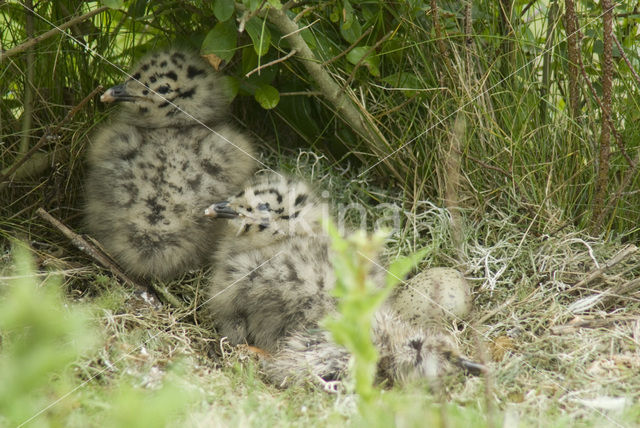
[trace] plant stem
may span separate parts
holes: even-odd
[[[579,115],[580,110],[579,89],[578,85],[579,61],[580,51],[578,47],[578,33],[576,27],[577,20],[576,15],[574,0],[565,0],[565,29],[567,37],[568,61],[569,100],[571,116],[575,123]]]
[[[322,61],[318,60],[302,37],[298,25],[287,16],[285,11],[271,8],[266,15],[267,19],[283,33],[296,53],[296,57],[300,60],[319,89],[336,110],[339,116],[358,134],[369,143],[376,155],[380,156],[389,152],[390,146],[388,142],[361,105],[357,107],[330,75],[322,66]],[[401,181],[403,178],[390,162],[386,161],[385,166]]]
[[[32,48],[28,48],[26,55],[26,71],[23,84],[24,92],[22,123],[21,141],[19,147],[19,152],[22,156],[29,150],[31,135],[33,119],[34,98],[33,93],[33,84],[35,55]],[[33,7],[33,0],[24,0],[23,5],[25,9],[25,32],[28,39],[32,39],[34,34]]]
[[[611,0],[602,0],[603,16],[603,44],[602,67],[602,121],[601,128],[600,147],[593,205],[592,227],[594,231],[599,231],[602,226],[604,214],[604,207],[608,184],[611,128],[610,124],[611,116],[612,79],[613,71],[612,46],[613,40],[613,26],[612,7]]]

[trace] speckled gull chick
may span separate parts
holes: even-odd
[[[224,121],[227,104],[221,90],[220,79],[208,64],[191,52],[173,49],[149,54],[134,66],[128,79],[124,83],[108,89],[101,98],[103,102],[120,104],[120,109],[110,121],[95,133],[89,150],[85,216],[87,229],[128,272],[139,277],[166,280],[203,265],[208,259],[218,237],[219,225],[202,217],[202,208],[213,198],[221,198],[236,192],[251,174],[255,167],[253,146],[249,138]]]
[[[266,350],[273,356],[265,361],[265,371],[269,380],[277,385],[285,386],[308,380],[333,381],[344,377],[350,356],[348,351],[333,342],[329,333],[318,327],[318,322],[335,309],[336,303],[331,294],[335,281],[330,244],[321,223],[328,214],[327,207],[304,182],[276,174],[267,174],[253,180],[239,193],[206,209],[205,214],[217,218],[228,219],[225,234],[214,257],[208,306],[219,333],[235,345],[246,343]],[[474,364],[458,355],[453,339],[437,331],[417,328],[402,320],[386,305],[375,316],[372,337],[380,355],[379,368],[380,380],[403,383],[415,379],[436,377],[452,369],[456,365],[472,370]],[[382,278],[381,272],[372,272],[375,278]]]

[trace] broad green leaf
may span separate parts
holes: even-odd
[[[343,14],[344,20],[341,27],[345,30],[349,30],[355,21],[357,21],[354,17],[353,12],[353,8],[348,0],[344,0],[343,3],[343,8],[342,12]]]
[[[411,96],[417,92],[413,89],[420,89],[424,88],[424,84],[420,80],[415,74],[406,72],[398,72],[385,77],[381,79],[384,82],[395,88],[404,89],[403,92],[406,96]]]
[[[213,7],[214,14],[219,21],[223,22],[228,20],[233,14],[235,6],[234,4],[234,0],[215,0]]]
[[[371,48],[367,46],[357,47],[350,51],[347,55],[347,60],[351,63],[355,65],[362,59],[364,55],[368,53]],[[379,76],[380,74],[378,67],[379,59],[374,52],[372,52],[364,59],[363,64],[368,68],[371,75],[375,76]]]
[[[258,57],[253,48],[248,46],[242,48],[242,74],[246,74],[258,66]]]
[[[355,16],[346,28],[343,24],[340,27],[340,32],[342,36],[346,41],[350,43],[354,43],[362,34],[362,27],[357,18]]]
[[[231,76],[222,76],[219,83],[219,86],[226,99],[230,102],[235,98],[238,93],[240,85],[239,79],[235,77]]]
[[[277,10],[279,10],[282,8],[282,4],[281,4],[280,0],[267,0],[270,5]]]
[[[254,97],[263,108],[268,110],[276,107],[280,99],[280,96],[278,90],[272,86],[268,85],[263,85],[256,89]]]
[[[255,52],[260,56],[262,56],[267,53],[271,42],[271,35],[265,21],[253,16],[246,24],[246,29],[252,40]]]
[[[415,74],[406,72],[398,72],[385,77],[381,80],[395,87],[400,88],[415,89],[419,89],[423,88],[423,85],[419,79]]]
[[[122,8],[124,4],[124,0],[102,0],[101,3],[106,6],[112,9],[118,9]]]
[[[336,6],[334,6],[331,11],[330,16],[330,21],[334,23],[337,23],[340,19],[340,9]]]
[[[260,6],[262,4],[262,0],[243,0],[242,3],[246,6],[248,7],[251,12],[255,12]]]
[[[206,36],[202,44],[201,49],[201,54],[214,54],[226,61],[230,61],[234,54],[237,42],[237,32],[235,20],[230,20],[226,22],[218,22],[215,26]]]

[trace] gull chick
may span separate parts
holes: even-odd
[[[170,279],[190,269],[199,267],[206,261],[217,239],[219,226],[201,217],[201,208],[212,197],[223,197],[238,190],[255,169],[254,150],[248,138],[223,120],[228,105],[222,93],[220,79],[207,63],[191,52],[173,49],[153,53],[143,58],[133,69],[125,82],[107,90],[101,97],[102,102],[119,104],[120,109],[109,123],[101,127],[93,136],[88,156],[88,175],[85,186],[86,196],[85,217],[87,229],[128,272],[136,276],[164,280]]]
[[[320,328],[319,321],[336,309],[336,302],[331,293],[336,280],[332,263],[332,252],[329,239],[322,226],[323,219],[328,216],[328,208],[315,194],[312,188],[303,182],[278,174],[269,174],[253,180],[239,193],[206,209],[206,215],[227,220],[225,235],[214,257],[208,306],[219,333],[235,345],[246,343],[262,348],[273,355],[265,363],[265,370],[270,381],[283,386],[310,378],[319,378],[324,381],[339,380],[344,376],[350,356],[346,350],[333,342],[328,332]],[[448,370],[451,361],[458,362],[453,341],[442,334],[417,328],[402,320],[386,305],[375,316],[372,338],[380,354],[379,367],[380,378],[391,383],[438,376]],[[369,273],[376,282],[382,284],[383,272],[377,270]]]

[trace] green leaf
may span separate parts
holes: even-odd
[[[255,52],[260,56],[262,56],[268,52],[271,41],[271,35],[265,21],[253,16],[246,24],[246,29],[252,39]]]
[[[406,72],[398,72],[385,77],[380,80],[390,85],[394,88],[406,89],[402,92],[407,96],[412,96],[416,91],[411,89],[420,89],[424,88],[424,84],[420,80],[415,74]]]
[[[214,54],[228,62],[234,55],[237,42],[237,30],[235,20],[230,20],[226,22],[218,22],[215,26],[206,36],[202,44],[201,49],[201,54]]]
[[[261,85],[255,92],[254,96],[256,100],[264,109],[272,109],[276,107],[280,100],[280,96],[278,90],[272,86],[268,85]]]
[[[231,76],[222,76],[219,84],[221,91],[229,102],[232,102],[237,95],[240,87],[240,82],[238,78]]]
[[[402,281],[409,272],[416,267],[419,262],[426,256],[429,249],[425,248],[415,253],[405,257],[400,258],[393,262],[389,267],[386,280],[387,285],[392,286]]]
[[[343,6],[344,22],[343,22],[341,27],[345,30],[349,30],[353,24],[353,23],[358,21],[354,18],[353,9],[353,8],[348,0],[344,0],[343,2]]]
[[[243,0],[243,4],[248,7],[251,12],[255,12],[260,6],[262,4],[262,0]]]
[[[118,9],[122,8],[124,4],[124,0],[102,0],[101,3],[106,6],[112,9]]]
[[[347,55],[347,60],[351,63],[355,65],[368,53],[371,48],[368,46],[364,46],[360,47],[357,47],[351,50]],[[372,52],[364,59],[363,64],[368,68],[371,75],[375,76],[379,76],[380,72],[378,68],[379,58],[375,56],[375,52]]]
[[[357,18],[354,17],[352,21],[348,24],[344,24],[340,26],[340,32],[342,36],[346,41],[350,43],[354,43],[362,34],[362,27]]]
[[[282,8],[282,4],[281,4],[280,0],[268,0],[268,2],[271,6],[277,10],[279,10]]]
[[[385,77],[381,80],[396,88],[419,89],[423,88],[423,85],[419,79],[415,74],[406,72],[398,72]]]
[[[213,9],[214,14],[217,19],[222,22],[227,21],[233,14],[235,6],[234,4],[234,0],[215,0],[214,4]]]

